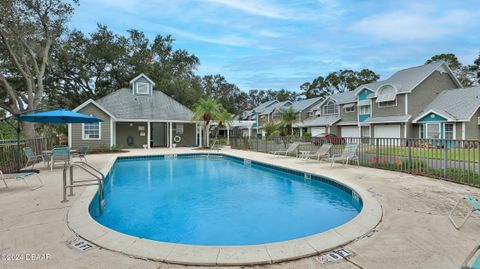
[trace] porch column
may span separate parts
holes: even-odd
[[[300,128],[300,137],[303,137],[303,128]]]
[[[173,132],[173,124],[171,121],[169,124],[169,147],[172,148],[173,148],[173,136],[172,138]]]
[[[199,147],[202,147],[203,145],[203,131],[201,125],[199,125],[199,130],[198,128],[199,134]]]
[[[227,142],[228,146],[230,143],[229,139],[230,135],[230,131],[228,123],[226,127],[227,129]]]
[[[252,136],[251,131],[251,127],[249,127],[248,130],[248,137],[251,137]]]
[[[151,145],[151,125],[150,121],[147,121],[147,148],[150,149]]]
[[[114,143],[114,122],[112,118],[110,118],[110,147],[113,147]]]

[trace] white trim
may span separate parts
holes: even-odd
[[[149,120],[147,123],[147,148],[150,149],[151,147],[151,123]]]
[[[145,82],[135,82],[135,87],[134,85],[135,90],[135,94],[140,95],[151,95],[151,88],[149,83]],[[139,92],[139,87],[137,87],[141,84],[146,86],[146,90],[148,90],[145,92]]]
[[[358,90],[355,94],[355,96],[359,96],[357,95],[365,89],[369,90],[373,93],[377,92],[372,89],[371,88],[360,85],[359,88],[360,86],[360,90]]]
[[[71,149],[72,145],[72,124],[70,124],[72,123],[68,124],[68,145]]]
[[[408,96],[410,95],[406,94],[405,95],[405,115],[408,115]]]
[[[439,67],[443,66],[446,67],[447,71],[447,72],[457,85],[458,88],[463,88],[462,84],[459,81],[453,73],[449,66],[444,62],[442,62],[439,66],[427,75],[415,85],[408,91],[405,92],[411,93],[418,85],[419,85],[432,74],[439,69]]]
[[[129,84],[131,85],[132,84],[137,80],[142,77],[143,77],[148,81],[154,86],[155,86],[155,82],[153,81],[149,78],[143,73],[140,74],[131,80],[130,80]]]
[[[408,124],[409,123],[403,123],[404,129],[404,139],[406,139],[408,134],[407,130]]]
[[[116,119],[114,115],[113,115],[100,105],[98,103],[91,99],[89,99],[71,111],[76,112],[77,112],[88,105],[88,104],[92,104],[96,106],[105,113],[112,118]]]
[[[102,131],[101,133],[102,122],[98,122],[99,126],[99,138],[85,138],[84,129],[84,127],[85,123],[82,123],[82,139],[80,140],[92,140],[97,141],[102,139]],[[88,123],[91,124],[93,123]]]
[[[388,103],[393,101],[379,102],[375,102],[377,103],[377,107],[380,109],[392,107],[397,107],[398,105],[398,100],[396,96],[395,99],[395,104],[393,105],[385,105],[379,106],[382,104]]]
[[[396,96],[398,94],[398,90],[396,86],[390,83],[386,82],[387,83],[384,83],[379,86],[378,86],[376,91],[374,91],[374,96],[371,98],[378,98],[378,93],[382,87],[386,86],[390,86],[394,88]]]
[[[413,123],[417,123],[418,121],[419,120],[431,113],[433,113],[446,119],[448,120],[446,121],[456,121],[450,117],[447,116],[432,109],[429,110],[421,114],[416,118],[413,121]]]
[[[114,143],[113,138],[113,121],[114,120],[110,119],[110,147],[113,147],[114,144],[113,141]]]
[[[466,123],[464,122],[462,122],[462,140],[465,140],[466,138]]]
[[[440,126],[442,122],[429,122],[425,123],[425,139],[441,139],[441,134],[442,136],[441,130],[441,126]],[[428,135],[428,125],[436,125],[438,126],[438,130],[439,136],[438,138],[429,138]]]

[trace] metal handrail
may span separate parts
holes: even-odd
[[[101,215],[103,211],[104,199],[104,186],[105,176],[99,171],[90,165],[84,162],[78,161],[64,167],[63,172],[63,200],[60,202],[68,202],[67,195],[67,188],[71,189],[70,190],[69,196],[73,196],[73,188],[75,187],[99,185],[98,193],[99,209]],[[96,179],[84,180],[80,180],[74,181],[73,176],[73,167],[77,167],[83,170],[95,178]],[[67,171],[70,170],[70,183],[71,184],[67,185]],[[93,183],[87,183],[91,181]],[[77,184],[81,182],[83,184]]]

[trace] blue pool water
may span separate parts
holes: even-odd
[[[361,201],[353,198],[349,189],[341,189],[328,183],[317,180],[305,180],[303,176],[277,170],[254,163],[247,165],[241,160],[228,157],[209,159],[197,156],[179,156],[175,159],[159,157],[135,159],[120,159],[116,161],[106,181],[104,213],[98,218],[96,203],[91,203],[90,212],[99,223],[117,231],[137,237],[167,242],[200,245],[245,245],[275,242],[298,238],[322,232],[347,222],[356,216],[361,209]]]

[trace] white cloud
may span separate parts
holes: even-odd
[[[263,1],[247,0],[202,0],[204,1],[223,5],[231,8],[240,10],[250,14],[271,18],[278,19],[284,19],[295,18],[294,14],[288,9],[269,3]]]
[[[437,14],[430,12],[424,7],[416,5],[409,8],[396,10],[370,16],[360,20],[353,24],[353,30],[360,33],[376,38],[383,40],[394,41],[411,41],[434,40],[451,35],[459,31],[459,28],[468,23],[472,17],[470,13],[464,10],[451,10],[443,14]]]

